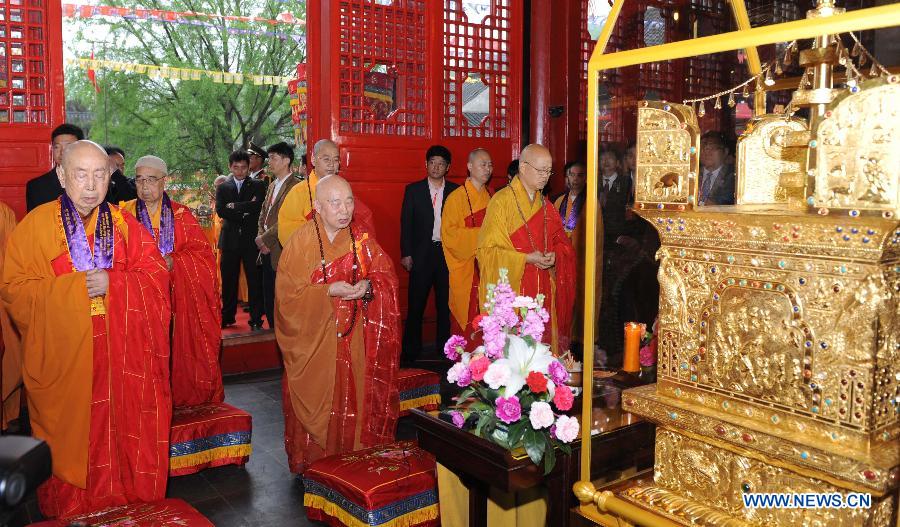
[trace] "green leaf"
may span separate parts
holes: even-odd
[[[475,396],[477,392],[473,387],[466,388],[458,395],[457,399],[459,403],[463,403],[465,401],[469,398]]]
[[[544,435],[529,428],[526,431],[524,435],[524,447],[529,457],[535,465],[540,465],[545,450],[547,445]]]
[[[555,449],[554,449],[552,444],[546,449],[544,457],[544,476],[550,473],[554,466],[556,461]]]
[[[508,434],[508,440],[507,440],[509,448],[515,448],[521,441],[525,433],[529,426],[529,423],[524,421],[519,421],[509,427]]]
[[[560,441],[554,441],[555,445],[562,451],[567,455],[571,455],[572,454],[572,450],[571,446],[567,443],[564,443]]]
[[[486,437],[483,432],[484,427],[490,420],[490,415],[482,413],[479,417],[475,430],[476,435],[478,435],[482,437]]]

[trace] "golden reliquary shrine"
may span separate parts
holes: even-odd
[[[628,390],[622,394],[623,409],[657,423],[654,471],[605,485],[584,480],[575,485],[583,516],[603,525],[806,526],[896,526],[900,480],[900,150],[900,77],[888,73],[860,74],[839,34],[898,24],[898,6],[854,19],[824,0],[805,20],[782,25],[790,28],[757,28],[732,34],[740,46],[770,44],[790,35],[787,51],[806,71],[783,114],[755,116],[738,141],[735,206],[701,206],[697,203],[700,138],[697,116],[707,102],[683,104],[655,101],[638,102],[636,211],[658,230],[662,244],[659,254],[660,307],[657,383]],[[744,496],[753,493],[820,494],[870,496],[871,504],[858,507],[748,507]],[[590,73],[653,55],[645,49],[641,55],[605,58],[597,52]],[[694,54],[735,49],[726,38],[697,39]],[[753,80],[762,91],[773,65],[759,64]],[[840,70],[845,81],[833,81]],[[671,46],[675,56],[687,56]]]

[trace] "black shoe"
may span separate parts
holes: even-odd
[[[249,325],[251,330],[254,331],[261,331],[263,330],[262,326],[262,322],[261,321],[259,322],[250,322]]]
[[[243,312],[248,313],[249,313],[250,309],[249,307],[244,307],[242,308]]]

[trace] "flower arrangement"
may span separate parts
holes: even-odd
[[[656,335],[658,323],[658,318],[650,330],[645,329],[644,333],[641,339],[639,354],[639,361],[641,368],[641,377],[646,379],[650,382],[655,382],[657,358],[657,348],[658,340]]]
[[[509,283],[506,270],[501,268],[498,283],[487,287],[486,315],[480,315],[476,325],[483,331],[483,344],[470,353],[465,351],[467,341],[462,337],[454,334],[444,346],[445,355],[454,363],[447,373],[447,380],[464,388],[457,400],[462,403],[472,398],[472,402],[451,412],[453,423],[460,428],[472,425],[476,434],[511,449],[522,446],[535,465],[543,463],[545,474],[555,465],[555,447],[571,454],[568,444],[579,436],[579,423],[577,418],[562,414],[572,408],[574,397],[573,391],[566,383],[569,377],[566,366],[551,353],[549,346],[540,342],[550,315],[542,306],[544,299],[541,294],[534,298],[515,295]]]

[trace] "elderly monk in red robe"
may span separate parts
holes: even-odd
[[[24,341],[23,375],[34,435],[49,443],[53,459],[53,476],[38,489],[39,505],[44,516],[63,518],[121,504],[162,499],[165,495],[169,459],[168,442],[172,403],[169,382],[169,272],[152,236],[131,215],[104,201],[111,175],[105,150],[94,142],[81,140],[67,146],[57,171],[64,195],[31,211],[15,229],[8,244],[0,285],[0,295]]]
[[[319,181],[314,205],[316,214],[295,233],[282,254],[276,279],[276,334],[285,362],[285,444],[291,472],[302,473],[310,463],[322,457],[393,441],[399,409],[399,397],[396,379],[400,350],[399,331],[400,325],[397,299],[398,281],[390,260],[368,230],[353,219],[354,200],[350,185],[337,175]]]
[[[295,185],[285,197],[278,213],[278,238],[283,247],[286,246],[292,235],[304,224],[312,219],[317,186],[318,182],[332,176],[338,175],[340,168],[340,161],[339,148],[332,140],[323,139],[316,142],[313,149],[312,161],[314,168],[305,180]],[[363,225],[373,237],[375,233],[375,225],[372,211],[360,199],[355,199],[355,207],[354,220],[357,225]]]
[[[481,301],[485,300],[485,286],[498,281],[500,269],[506,269],[511,287],[517,294],[534,297],[539,294],[544,295],[544,306],[550,314],[550,331],[544,333],[543,341],[551,343],[553,354],[559,355],[568,350],[575,293],[576,265],[574,248],[563,227],[558,211],[541,192],[552,174],[552,158],[548,149],[540,144],[531,144],[522,151],[517,175],[508,186],[498,191],[490,201],[478,240],[477,258],[481,275]]]
[[[22,380],[21,369],[22,354],[20,338],[5,309],[0,308],[0,350],[0,406],[0,430],[5,430],[9,422],[18,418],[20,411],[21,397],[21,384]],[[15,215],[11,207],[0,201],[0,274],[2,274],[2,263],[7,242],[16,224]]]
[[[169,270],[172,285],[171,302],[173,318],[171,336],[171,380],[173,404],[177,407],[224,401],[224,394],[219,359],[221,340],[221,297],[219,293],[216,260],[205,234],[189,208],[171,200],[165,190],[168,173],[165,161],[155,156],[149,155],[138,159],[135,165],[137,199],[124,203],[123,208],[135,216],[154,238]]]

